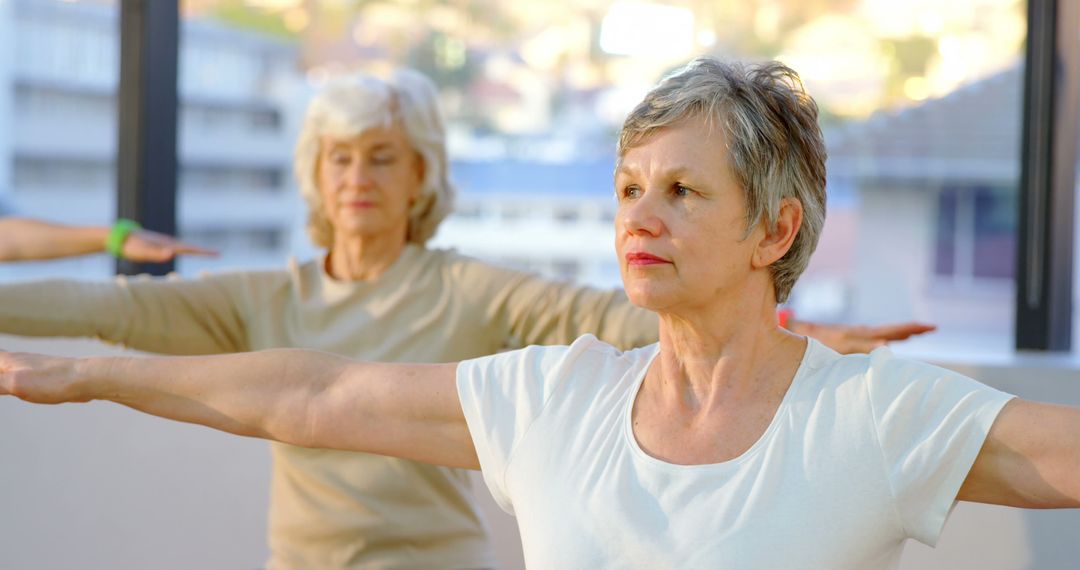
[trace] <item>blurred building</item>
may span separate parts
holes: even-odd
[[[289,236],[296,219],[297,202],[289,170],[295,105],[290,103],[290,89],[301,82],[294,44],[197,20],[182,21],[179,69],[179,228],[184,237],[218,249],[241,265],[279,264],[289,246]],[[119,63],[119,7],[108,3],[65,3],[52,0],[11,0],[0,5],[0,110],[0,199],[15,213],[74,223],[108,224],[115,215],[116,94]],[[111,270],[111,260],[100,256],[67,262],[22,265],[17,269],[23,277],[36,271],[101,275]]]
[[[830,145],[830,185],[854,189],[858,195],[858,218],[870,231],[861,232],[857,240],[851,302],[855,314],[873,323],[911,314],[927,315],[945,328],[964,331],[966,336],[995,335],[1005,338],[1012,326],[1018,194],[1021,96],[1023,78],[1021,66],[1017,66],[963,87],[944,96],[898,112],[880,114],[845,128]]]
[[[297,70],[297,46],[265,34],[241,31],[208,21],[182,20],[179,90],[179,226],[182,237],[223,252],[220,260],[182,259],[179,268],[184,272],[210,267],[280,266],[288,254],[310,255],[313,251],[301,230],[304,208],[296,193],[290,169],[296,126],[310,90],[307,79]],[[109,3],[68,3],[51,0],[17,0],[0,4],[0,33],[2,59],[0,64],[0,141],[0,208],[16,213],[76,224],[110,224],[115,214],[116,92],[119,62],[118,7]],[[472,136],[467,144],[451,144],[458,152],[451,174],[459,189],[458,210],[440,231],[433,245],[567,280],[582,280],[602,286],[620,285],[612,244],[614,208],[611,180],[614,165],[608,141],[578,136],[512,137],[494,135],[487,143]],[[104,276],[112,271],[112,260],[101,255],[76,260],[0,266],[0,276],[27,278],[50,275]]]
[[[455,161],[451,168],[452,177],[460,190],[455,212],[442,226],[433,242],[436,247],[454,247],[466,254],[521,269],[537,272],[555,279],[583,282],[602,287],[622,287],[614,248],[614,221],[616,205],[612,181],[614,163],[613,150],[607,158],[551,162],[532,160]]]

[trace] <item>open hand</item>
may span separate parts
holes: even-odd
[[[74,359],[25,353],[0,352],[0,396],[11,395],[31,403],[46,404],[57,404],[67,402],[84,402],[92,399],[81,394]]]
[[[181,254],[207,256],[216,256],[219,252],[183,242],[173,237],[148,230],[139,229],[133,232],[124,241],[122,251],[124,259],[142,263],[157,263],[169,261]]]
[[[866,353],[889,342],[903,340],[936,330],[937,326],[915,322],[898,323],[874,326],[857,325],[823,324],[806,321],[790,321],[787,328],[797,334],[812,337],[842,354],[859,353]]]

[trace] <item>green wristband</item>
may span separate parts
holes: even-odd
[[[117,219],[105,240],[105,251],[118,258],[123,258],[123,246],[126,240],[132,232],[139,230],[141,226],[138,222],[127,219]]]

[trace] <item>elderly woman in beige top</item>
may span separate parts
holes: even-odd
[[[40,336],[90,336],[145,351],[178,355],[214,354],[284,347],[311,348],[366,360],[415,363],[456,361],[490,354],[514,345],[566,343],[588,332],[622,349],[656,342],[656,315],[631,306],[621,291],[602,291],[550,281],[423,246],[450,210],[453,193],[448,177],[443,125],[432,85],[423,76],[402,72],[387,81],[364,76],[335,82],[311,102],[296,150],[296,175],[310,210],[308,230],[315,243],[329,250],[325,257],[277,271],[223,273],[192,280],[135,278],[99,283],[52,281],[0,287],[0,332]],[[494,566],[487,534],[464,471],[395,458],[274,443],[269,535],[272,568],[470,568]],[[841,349],[860,350],[919,331],[919,327],[900,326],[875,328],[819,328],[812,332]]]

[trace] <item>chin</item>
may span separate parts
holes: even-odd
[[[354,219],[343,220],[338,227],[345,233],[350,236],[357,237],[368,237],[381,234],[388,231],[387,225],[380,220],[367,220],[352,218]]]
[[[646,309],[654,311],[659,311],[666,307],[670,306],[675,299],[672,293],[652,284],[638,283],[637,284],[625,286],[625,290],[629,300],[634,305]]]

